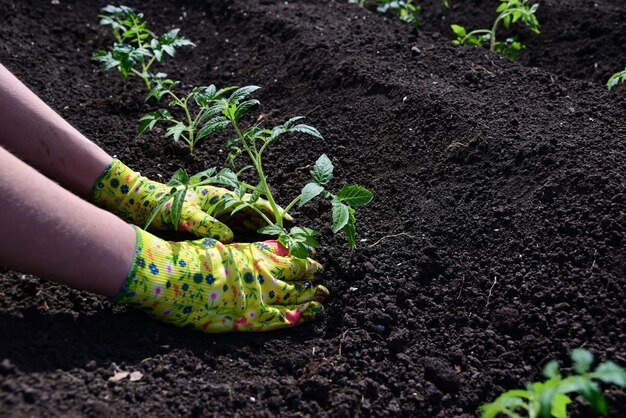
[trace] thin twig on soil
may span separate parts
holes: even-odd
[[[414,239],[418,238],[415,236],[413,236],[405,232],[401,232],[401,233],[384,236],[378,240],[374,243],[368,246],[368,247],[372,247],[375,246],[385,239],[393,237],[403,236],[407,236]]]
[[[457,297],[458,300],[461,296],[465,280],[465,271],[463,259],[463,255],[461,258],[461,265],[462,273],[460,282],[459,287],[459,291]]]
[[[593,257],[593,261],[591,266],[589,270],[589,274],[590,276],[593,272],[593,270],[596,265],[596,261],[597,249],[595,249],[594,252]]]
[[[489,290],[486,304],[486,308],[489,305],[490,299],[492,295],[492,291],[497,282],[497,278],[498,277],[494,276],[494,280],[492,285]]]

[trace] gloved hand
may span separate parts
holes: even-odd
[[[183,204],[179,225],[173,226],[170,220],[171,202],[163,206],[148,228],[155,231],[162,230],[172,230],[187,231],[199,237],[210,237],[223,242],[232,242],[233,234],[231,227],[255,232],[260,227],[265,226],[265,222],[259,214],[247,207],[230,218],[229,211],[210,213],[205,212],[215,207],[215,203],[228,194],[234,196],[234,193],[224,188],[208,186],[204,186],[188,193]],[[91,201],[137,225],[143,227],[162,196],[170,191],[170,187],[150,180],[133,171],[115,158],[97,181],[91,193]],[[274,218],[269,202],[260,198],[254,205],[270,219]],[[285,220],[292,220],[288,215]]]
[[[287,256],[287,250],[277,241],[225,245],[216,240],[209,238],[183,242],[168,242],[136,227],[137,233],[137,248],[133,267],[119,294],[114,298],[114,302],[128,304],[139,307],[158,320],[179,326],[189,326],[205,332],[250,331],[264,331],[293,326],[315,318],[324,310],[321,302],[329,293],[324,286],[312,284],[314,277],[323,267],[311,258],[299,259]]]

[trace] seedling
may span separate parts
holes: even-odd
[[[609,79],[606,84],[608,89],[611,90],[616,87],[619,83],[626,83],[626,67],[624,70],[616,73],[612,75]]]
[[[174,57],[176,52],[176,48],[184,46],[195,46],[193,42],[179,35],[179,29],[175,28],[160,36],[155,35],[152,31],[148,29],[142,13],[137,13],[129,7],[108,5],[101,10],[102,14],[98,16],[102,26],[110,26],[115,42],[111,50],[100,50],[93,55],[92,59],[101,63],[101,71],[107,71],[113,68],[117,68],[124,79],[131,75],[137,76],[143,80],[148,90],[152,88],[154,77],[150,72],[152,65],[156,62],[162,63],[166,55]]]
[[[166,131],[165,137],[172,137],[176,142],[182,139],[189,147],[190,153],[192,153],[196,144],[207,136],[225,129],[230,123],[222,113],[223,109],[237,105],[240,113],[236,116],[241,117],[246,110],[260,103],[256,99],[240,103],[241,98],[248,94],[246,89],[253,91],[256,87],[239,89],[231,94],[227,99],[223,96],[237,87],[229,87],[218,91],[214,85],[193,88],[190,93],[183,97],[176,94],[171,89],[180,83],[166,78],[166,74],[158,73],[154,78],[153,87],[147,96],[146,101],[154,97],[159,103],[163,97],[170,97],[169,107],[178,110],[181,116],[176,118],[168,109],[161,109],[148,113],[141,118],[137,134],[138,137],[147,130],[152,130],[158,122],[164,122],[171,125]]]
[[[414,24],[416,27],[419,22],[419,14],[421,7],[413,2],[413,0],[376,0],[377,11],[385,14],[389,12],[398,17],[403,21]],[[368,2],[365,0],[350,0],[349,3],[355,3],[362,7]]]
[[[567,405],[571,403],[571,399],[568,394],[577,392],[588,401],[592,408],[603,416],[608,416],[608,409],[607,402],[598,383],[612,384],[622,387],[626,387],[626,371],[615,363],[608,361],[600,364],[595,370],[591,371],[591,366],[595,360],[593,354],[583,348],[572,350],[571,357],[575,374],[565,377],[560,374],[558,361],[550,361],[543,369],[543,374],[549,380],[527,384],[526,389],[511,390],[502,394],[493,402],[480,406],[482,418],[494,418],[501,415],[518,418],[526,417],[533,418],[567,418]]]
[[[539,34],[539,24],[535,14],[539,6],[538,4],[529,5],[528,0],[500,0],[501,3],[496,11],[499,13],[491,29],[477,29],[469,32],[462,26],[455,24],[451,25],[451,28],[458,38],[452,42],[458,45],[466,45],[482,47],[488,44],[491,51],[499,53],[513,60],[517,60],[521,50],[525,48],[523,44],[512,37],[508,38],[503,41],[498,41],[496,35],[500,22],[508,30],[513,23],[521,22],[528,26],[532,32]]]
[[[230,150],[227,160],[233,168],[237,169],[237,160],[242,155],[247,156],[251,164],[240,168],[235,172],[229,168],[217,172],[216,168],[209,169],[190,177],[183,169],[177,171],[167,185],[172,187],[171,192],[161,198],[147,222],[146,227],[150,224],[162,206],[172,199],[171,221],[174,226],[179,224],[181,210],[187,191],[212,183],[219,183],[232,187],[235,191],[214,204],[209,212],[216,214],[230,211],[231,216],[245,207],[255,211],[268,224],[256,232],[263,234],[278,236],[279,241],[290,250],[291,255],[305,259],[309,254],[308,247],[320,247],[316,238],[317,232],[309,228],[295,226],[288,231],[284,224],[285,216],[298,204],[302,206],[320,194],[331,201],[333,233],[344,231],[350,247],[355,248],[356,207],[368,204],[374,195],[360,185],[344,185],[335,195],[326,189],[333,176],[333,164],[325,154],[318,158],[311,172],[311,180],[293,200],[283,209],[277,204],[271,190],[262,162],[263,154],[271,144],[287,134],[300,133],[319,139],[323,139],[318,130],[306,124],[298,123],[303,117],[297,116],[272,129],[263,129],[256,124],[244,130],[239,125],[244,112],[261,103],[255,99],[246,98],[260,87],[250,86],[239,88],[229,87],[218,91],[214,86],[193,89],[185,100],[174,98],[175,105],[182,107],[194,98],[200,110],[193,121],[187,112],[192,125],[170,120],[163,110],[151,113],[152,120],[144,116],[140,130],[150,129],[161,119],[175,123],[167,132],[174,130],[173,135],[191,135],[192,130],[203,124],[195,138],[202,138],[230,127],[236,136],[225,144]],[[259,181],[254,185],[239,179],[240,174],[254,168]],[[273,220],[254,205],[262,197],[268,201],[273,213]],[[153,95],[170,94],[167,89]],[[231,91],[230,97],[225,97],[225,93]]]

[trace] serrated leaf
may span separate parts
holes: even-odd
[[[341,201],[353,207],[365,205],[369,203],[373,199],[373,195],[370,191],[363,187],[359,185],[349,185],[345,184],[338,193],[337,196]]]
[[[227,168],[223,168],[215,177],[216,183],[220,183],[232,187],[238,187],[238,180],[237,175],[231,170]]]
[[[177,231],[180,221],[180,217],[185,199],[186,194],[188,190],[186,186],[184,189],[177,191],[174,195],[174,199],[172,204],[170,213],[171,217],[171,221]]]
[[[559,374],[559,365],[558,361],[554,360],[552,360],[545,365],[542,372],[545,377],[550,378],[551,378]]]
[[[285,245],[290,251],[290,255],[295,258],[304,259],[308,258],[310,255],[309,249],[307,247],[303,242],[297,242],[289,241],[289,245]]]
[[[623,388],[626,387],[626,371],[621,367],[615,363],[611,361],[607,361],[599,365],[593,373],[594,377],[600,380],[605,383],[610,384],[614,384],[619,386]]]
[[[170,180],[168,181],[167,186],[173,187],[184,186],[188,186],[189,184],[189,177],[187,173],[183,168],[179,168],[172,176]]]
[[[257,230],[258,233],[266,235],[277,235],[284,234],[285,230],[282,228],[276,225],[268,225]]]
[[[299,204],[299,206],[302,206],[321,193],[324,189],[324,187],[316,183],[309,183],[303,187]]]
[[[574,369],[580,374],[586,373],[590,368],[594,360],[593,354],[587,350],[583,348],[576,348],[571,353],[571,357],[573,364]]]
[[[462,26],[454,24],[452,24],[451,27],[452,31],[460,38],[462,38],[466,36],[466,29]]]
[[[317,129],[311,126],[303,124],[299,124],[289,128],[289,132],[297,132],[306,134],[322,140],[324,139]]]
[[[232,93],[228,101],[231,105],[239,102],[245,98],[250,94],[259,89],[261,88],[257,86],[246,86],[244,87],[239,88]]]
[[[233,215],[239,211],[249,206],[248,205],[248,204],[244,202],[239,205],[235,207],[231,213],[231,215]]]
[[[216,171],[216,167],[212,167],[207,169],[193,175],[190,179],[189,184],[192,188],[195,184],[206,181],[206,180],[210,180],[215,173]]]
[[[282,126],[285,129],[290,129],[297,121],[306,118],[303,116],[294,116],[296,117],[292,117],[285,122]]]
[[[238,105],[234,115],[235,121],[237,121],[242,117],[244,113],[252,107],[256,105],[260,105],[259,101],[255,99],[251,99],[243,102]]]
[[[208,121],[202,128],[201,128],[196,137],[196,141],[200,140],[208,135],[224,130],[231,122],[222,116],[218,116]]]
[[[337,200],[332,200],[332,229],[333,233],[336,233],[345,227],[349,220],[349,207]]]
[[[325,185],[331,180],[333,176],[333,172],[334,168],[332,163],[326,154],[322,154],[317,160],[311,173],[312,178],[314,182],[321,185]]]
[[[165,137],[173,136],[174,141],[178,141],[183,132],[187,131],[187,126],[182,123],[178,123],[168,128],[165,134]]]
[[[144,226],[143,229],[147,230],[150,225],[155,218],[159,213],[166,203],[170,200],[173,193],[168,193],[158,201],[157,205],[154,208],[150,213],[149,217],[148,217]],[[175,188],[174,191],[175,193]]]

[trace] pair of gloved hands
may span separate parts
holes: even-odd
[[[157,319],[180,326],[189,326],[206,332],[243,331],[263,331],[292,326],[317,317],[323,310],[321,302],[329,293],[324,286],[313,284],[316,274],[321,271],[322,266],[311,258],[301,259],[290,257],[287,250],[277,241],[240,244],[229,244],[234,236],[230,226],[254,232],[263,224],[262,218],[252,210],[232,220],[227,213],[207,213],[208,208],[214,207],[217,200],[232,192],[222,188],[207,186],[187,194],[182,208],[180,225],[173,226],[170,221],[170,203],[164,205],[150,226],[151,230],[185,230],[201,238],[193,241],[177,242],[165,241],[137,227],[137,245],[134,263],[130,274],[114,301],[139,307]],[[171,189],[165,185],[149,180],[114,159],[97,181],[91,193],[92,201],[138,226],[143,227],[160,198]],[[268,215],[273,216],[268,202],[259,198],[256,204],[258,209]]]

